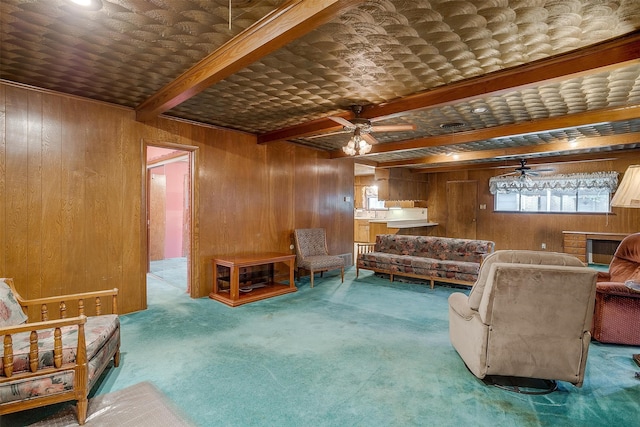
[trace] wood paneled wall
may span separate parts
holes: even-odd
[[[431,221],[438,222],[439,226],[428,231],[430,235],[446,236],[448,212],[446,193],[446,186],[448,181],[473,180],[478,181],[477,238],[495,241],[497,249],[516,249],[541,250],[542,243],[546,243],[546,251],[563,252],[562,231],[579,231],[625,233],[640,232],[640,209],[614,208],[612,214],[576,214],[498,213],[493,211],[494,199],[489,190],[489,178],[504,173],[505,169],[485,169],[429,174],[429,196],[428,201],[429,217]],[[587,173],[602,171],[618,171],[620,181],[629,164],[640,164],[640,150],[617,153],[605,153],[607,160],[570,163],[556,163],[552,165],[555,174]],[[479,210],[480,204],[486,204],[486,210]]]
[[[351,253],[353,249],[353,204],[344,198],[353,199],[353,159],[330,160],[325,153],[283,143],[257,145],[255,136],[164,118],[145,123],[136,122],[133,110],[82,99],[0,83],[0,272],[0,277],[13,277],[21,294],[28,298],[117,287],[121,289],[120,313],[132,312],[146,308],[146,243],[144,231],[143,143],[161,142],[195,147],[198,187],[195,204],[198,210],[196,236],[199,240],[198,253],[193,256],[199,270],[199,282],[194,284],[195,296],[206,296],[211,289],[211,258],[217,255],[267,251],[290,252],[291,234],[294,228],[323,227],[327,229],[329,248],[332,253]]]

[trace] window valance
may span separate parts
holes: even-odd
[[[557,175],[542,177],[527,177],[524,179],[518,176],[502,177],[492,177],[489,181],[489,186],[491,194],[495,194],[498,192],[518,192],[522,190],[529,191],[537,191],[549,189],[564,190],[574,190],[579,188],[592,189],[602,189],[614,192],[618,185],[618,172],[598,172],[586,174],[582,173],[578,174]]]

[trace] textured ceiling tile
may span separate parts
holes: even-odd
[[[573,40],[570,44],[566,38],[546,34],[568,25],[579,25],[576,13],[582,3],[544,8],[544,2],[529,1],[512,3],[510,7],[493,7],[494,2],[396,2],[367,2],[367,3],[267,58],[260,62],[284,72],[292,72],[284,64],[295,61],[291,58],[304,55],[307,63],[316,62],[325,66],[314,73],[328,81],[324,86],[316,82],[298,97],[309,99],[320,87],[333,93],[332,101],[344,105],[356,100],[363,103],[375,103],[382,102],[432,87],[512,66],[577,47],[584,42]],[[219,106],[218,124],[248,130],[233,119],[246,103],[239,100],[238,106]],[[254,131],[262,132],[292,124],[290,119],[256,121]],[[218,98],[215,86],[199,96],[193,103],[208,103],[214,98]],[[179,115],[189,115],[189,102],[171,112]],[[283,95],[296,96],[293,91],[282,91]],[[252,66],[250,72],[259,73],[258,69]],[[304,87],[298,85],[298,90],[305,91]],[[411,23],[412,27],[407,27],[403,23]]]
[[[103,9],[96,12],[80,12],[62,0],[42,2],[7,0],[2,2],[2,54],[0,58],[0,77],[10,76],[20,82],[134,107],[240,31],[277,7],[280,1],[244,1],[245,7],[234,7],[232,16],[243,19],[233,23],[234,29],[228,30],[227,1],[222,5],[208,1],[186,1],[103,0]],[[24,39],[36,44],[24,51],[24,59],[14,58],[13,68],[10,72],[6,51],[15,51],[14,47],[23,44]],[[56,64],[59,68],[66,67],[66,80],[47,75],[47,70]],[[19,70],[16,64],[29,65],[29,70]],[[120,85],[108,85],[108,81],[126,82]],[[34,64],[32,58],[42,58],[40,65]],[[217,26],[224,31],[212,32],[212,27]],[[46,51],[47,56],[38,55]]]
[[[567,0],[407,0],[401,1],[369,0],[197,95],[172,110],[167,114],[258,134],[343,112],[354,104],[379,104],[451,83],[516,66],[590,45],[640,29],[640,8],[635,1]],[[3,0],[0,4],[1,41],[0,78],[123,105],[135,107],[207,55],[284,2],[272,0],[232,0],[232,30],[228,22],[228,0],[103,0],[103,9],[96,12],[78,12],[65,1]],[[455,105],[421,110],[379,122],[383,124],[415,123],[416,131],[374,134],[381,144],[452,133],[439,125],[449,122],[465,123],[459,132],[524,122],[597,109],[640,104],[640,70],[637,64],[620,69],[459,103]],[[504,141],[483,141],[454,148],[460,150],[540,143],[555,137],[553,132],[536,137],[514,138]],[[340,149],[350,134],[298,138],[297,143],[327,150]],[[452,147],[429,147],[413,153],[407,152],[386,156],[396,158],[446,152]],[[601,128],[583,128],[579,133],[599,135]],[[470,113],[478,105],[490,109],[482,115]],[[613,131],[629,131],[629,126],[615,125]]]

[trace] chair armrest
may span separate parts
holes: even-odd
[[[39,342],[38,332],[44,330],[48,331],[54,329],[54,367],[41,368],[41,370],[53,371],[58,370],[62,367],[62,337],[61,328],[68,326],[78,326],[76,353],[76,362],[71,366],[65,367],[65,369],[86,365],[87,360],[86,353],[86,346],[84,326],[88,317],[82,315],[71,318],[47,321],[30,323],[0,328],[0,334],[3,338],[3,346],[4,348],[2,357],[3,365],[3,373],[6,378],[0,378],[0,383],[5,381],[9,378],[14,379],[17,377],[29,377],[38,372],[38,362]],[[30,372],[23,373],[13,376],[13,365],[14,355],[12,335],[24,332],[31,332],[29,359],[29,364]]]

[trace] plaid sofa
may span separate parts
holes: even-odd
[[[394,281],[394,276],[404,276],[429,280],[432,289],[435,281],[467,285],[471,286],[477,279],[481,263],[484,256],[494,251],[496,243],[489,241],[427,236],[385,234],[376,236],[375,244],[359,244],[356,266],[357,277],[361,268],[391,275],[389,280]]]

